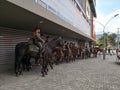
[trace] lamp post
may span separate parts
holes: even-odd
[[[106,39],[107,43],[106,43],[108,47],[109,42],[108,44],[109,41],[109,38],[108,37],[110,32],[107,32],[107,41]]]
[[[103,31],[104,38],[103,45],[103,60],[105,60],[105,55],[106,57],[105,48],[106,50],[105,46],[106,48],[105,41],[105,34],[104,36],[105,32],[105,29],[108,23],[114,18],[120,14],[117,14],[115,15],[108,20],[104,26]]]
[[[119,49],[119,30],[120,28],[116,28],[118,29],[117,34],[117,49]]]

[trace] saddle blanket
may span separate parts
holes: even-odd
[[[39,47],[35,46],[37,45],[32,44],[30,45],[29,46],[29,50],[33,52],[39,52]]]

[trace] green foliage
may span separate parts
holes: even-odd
[[[98,46],[99,45],[104,43],[104,39],[105,39],[105,43],[107,46],[108,43],[114,46],[116,45],[116,39],[117,35],[115,33],[109,34],[106,33],[102,35],[97,42]]]
[[[116,37],[118,36],[114,33],[109,35],[108,34],[108,39],[110,40],[108,40],[111,45],[115,46],[116,42]]]

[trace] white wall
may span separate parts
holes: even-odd
[[[37,3],[44,6],[45,8],[55,14],[68,23],[79,29],[81,31],[90,36],[91,36],[91,31],[90,26],[83,16],[82,17],[82,12],[80,12],[72,1],[73,0],[37,0],[39,1],[35,0],[36,2]],[[40,3],[42,3],[43,1],[44,5]]]

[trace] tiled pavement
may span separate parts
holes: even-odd
[[[102,60],[102,56],[98,56],[98,58],[94,58],[81,60],[76,60],[75,62],[66,64],[66,63],[55,66],[54,65],[54,70],[50,70],[47,76],[45,77],[41,77],[40,68],[38,67],[33,67],[33,69],[29,72],[24,72],[24,75],[23,75],[19,77],[15,77],[14,73],[12,71],[0,73],[0,90],[120,90],[120,64],[115,63],[116,59],[116,55],[110,56],[107,55],[106,60]]]

